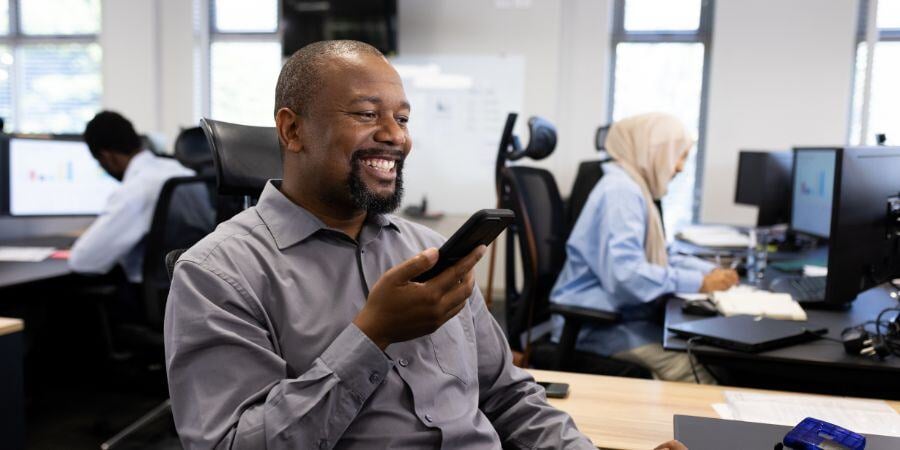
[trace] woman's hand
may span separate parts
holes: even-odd
[[[731,269],[725,269],[717,268],[708,273],[704,278],[699,292],[710,293],[717,291],[724,291],[739,283],[739,278],[737,272]]]

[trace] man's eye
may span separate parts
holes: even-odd
[[[376,118],[378,116],[373,112],[361,112],[357,113],[358,116],[364,119],[371,120]]]
[[[396,120],[399,124],[403,125],[407,125],[409,121],[409,118],[405,116],[399,116],[401,117],[397,117]]]

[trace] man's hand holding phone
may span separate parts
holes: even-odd
[[[365,305],[352,322],[382,350],[392,343],[405,341],[432,333],[461,310],[472,293],[475,285],[474,266],[486,252],[486,246],[479,245],[465,257],[430,280],[420,283],[411,281],[436,264],[438,259],[438,249],[430,248],[385,272],[373,287]]]

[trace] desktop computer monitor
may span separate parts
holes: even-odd
[[[795,148],[792,178],[791,211],[790,227],[792,231],[821,238],[829,238],[832,222],[832,211],[836,174],[840,160],[841,149],[835,148]]]
[[[4,212],[13,216],[68,216],[97,215],[102,211],[110,194],[116,189],[119,183],[105,172],[93,157],[85,143],[76,137],[39,138],[14,136],[4,136],[2,143],[4,182]]]
[[[741,150],[739,157],[738,174],[735,195],[735,203],[758,207],[757,226],[769,226],[788,222],[790,218],[790,201],[793,154],[787,151],[753,151]]]
[[[825,300],[828,304],[847,304],[855,299],[859,293],[892,279],[900,277],[900,192],[900,147],[853,147],[837,152],[840,163],[836,175],[833,218],[831,222]]]

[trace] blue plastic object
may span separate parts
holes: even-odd
[[[861,450],[865,448],[866,438],[859,434],[833,424],[817,419],[807,417],[784,436],[783,443],[787,448],[798,450]]]

